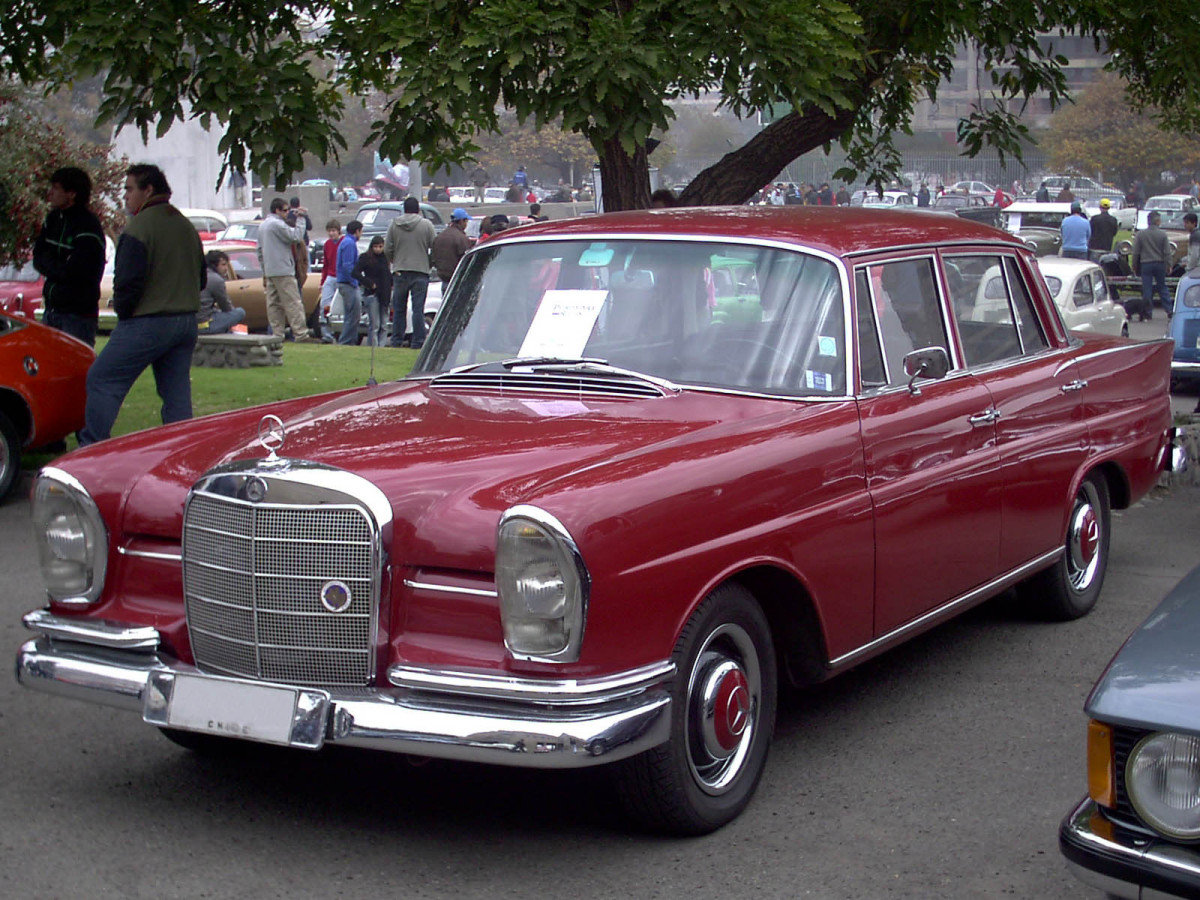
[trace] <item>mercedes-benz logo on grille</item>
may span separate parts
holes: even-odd
[[[322,606],[331,613],[341,613],[350,607],[353,598],[349,587],[343,582],[334,580],[325,583],[321,589],[320,598]]]
[[[269,459],[275,459],[276,451],[283,446],[286,436],[284,424],[280,418],[274,415],[268,414],[261,418],[258,429],[258,439],[261,446],[268,451]]]
[[[256,477],[252,477],[246,482],[245,489],[246,498],[253,503],[258,503],[266,499],[268,492],[268,488],[267,484],[263,479]]]

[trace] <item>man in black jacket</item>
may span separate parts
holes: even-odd
[[[1111,202],[1107,197],[1100,200],[1100,213],[1091,219],[1091,235],[1089,243],[1089,250],[1093,260],[1097,260],[1102,255],[1112,251],[1113,241],[1119,228],[1119,224],[1116,218],[1110,213]]]
[[[105,245],[103,232],[98,218],[88,209],[92,184],[86,172],[76,167],[63,167],[53,173],[47,195],[51,210],[34,245],[33,262],[36,269],[46,277],[43,291],[44,323],[65,332],[94,347],[96,338],[100,284],[105,262]]]

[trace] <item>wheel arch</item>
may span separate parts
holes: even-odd
[[[767,619],[775,646],[780,676],[793,686],[811,684],[825,679],[828,675],[827,665],[828,657],[824,632],[812,595],[800,579],[790,572],[773,565],[761,564],[735,573],[728,579],[746,588],[760,605]]]
[[[1121,466],[1116,461],[1108,460],[1092,467],[1082,473],[1079,481],[1080,485],[1092,472],[1103,476],[1108,486],[1110,509],[1123,509],[1128,508],[1131,502],[1131,490],[1127,475]]]
[[[10,420],[17,431],[23,446],[28,445],[32,435],[33,418],[31,410],[27,401],[19,392],[9,387],[0,387],[0,411]]]

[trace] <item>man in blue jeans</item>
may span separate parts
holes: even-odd
[[[359,340],[359,327],[361,315],[360,294],[357,281],[352,274],[358,259],[357,240],[362,229],[362,223],[354,219],[346,226],[346,234],[338,245],[336,260],[336,272],[337,290],[343,300],[343,320],[342,329],[338,339],[339,345],[357,345]]]
[[[1136,274],[1140,275],[1142,284],[1142,307],[1138,318],[1144,322],[1153,318],[1153,295],[1156,289],[1169,321],[1173,311],[1173,300],[1168,292],[1165,279],[1168,268],[1173,259],[1170,240],[1165,231],[1160,227],[1161,217],[1159,212],[1153,211],[1148,214],[1148,227],[1136,233],[1131,256],[1131,267]]]
[[[430,268],[430,256],[435,234],[432,224],[421,214],[419,201],[412,196],[404,201],[404,214],[393,219],[386,234],[384,251],[393,272],[393,286],[391,299],[392,323],[390,346],[401,347],[404,336],[407,305],[411,294],[412,318],[412,348],[421,348],[425,337],[424,307],[428,288]]]
[[[136,164],[127,169],[124,196],[129,222],[116,247],[112,303],[119,320],[108,342],[89,370],[86,382],[85,426],[78,436],[81,446],[107,439],[128,391],[147,366],[153,369],[157,391],[162,400],[161,415],[164,424],[192,418],[190,372],[193,349],[197,339],[197,313],[207,276],[201,241],[193,225],[169,201],[172,192],[160,168],[147,164]]]

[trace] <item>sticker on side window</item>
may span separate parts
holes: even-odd
[[[828,336],[820,336],[818,339],[818,351],[820,356],[836,358],[838,355],[837,342],[836,338]]]
[[[548,290],[544,294],[519,351],[519,357],[544,357],[574,359],[581,357],[608,294],[608,290]]]
[[[832,379],[829,374],[810,370],[805,370],[805,377],[806,387],[810,390],[816,390],[828,392],[832,390]]]

